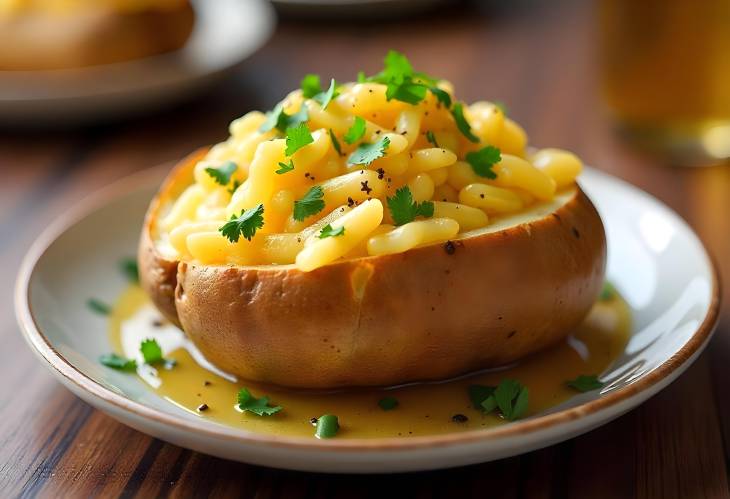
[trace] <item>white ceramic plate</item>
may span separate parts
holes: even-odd
[[[275,13],[267,0],[192,0],[196,16],[194,30],[185,45],[178,51],[126,62],[81,68],[50,71],[0,71],[0,123],[30,125],[86,122],[90,120],[134,113],[142,110],[155,109],[190,95],[234,68],[260,47],[269,38],[275,25]]]
[[[634,330],[624,353],[601,379],[609,381],[601,391],[582,394],[542,414],[496,428],[425,437],[327,440],[258,434],[205,421],[161,398],[136,377],[107,369],[96,362],[100,354],[109,352],[105,319],[89,313],[84,303],[90,295],[112,303],[126,284],[115,267],[120,258],[134,253],[145,209],[165,171],[157,169],[132,176],[100,192],[57,221],[35,242],[22,266],[16,287],[16,311],[24,336],[36,354],[64,385],[84,400],[138,430],[179,445],[221,457],[268,466],[323,472],[395,472],[458,466],[510,456],[559,442],[600,426],[640,404],[673,381],[697,357],[710,338],[717,319],[719,304],[719,285],[713,265],[697,236],[676,214],[646,193],[603,173],[588,168],[580,182],[603,216],[609,243],[608,278],[626,298],[633,312]]]

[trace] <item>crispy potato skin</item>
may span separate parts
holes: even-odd
[[[561,340],[585,317],[602,287],[606,257],[606,241],[600,217],[584,193],[578,188],[572,199],[547,217],[496,232],[454,241],[454,252],[447,252],[444,244],[421,247],[399,254],[342,261],[305,273],[290,266],[246,267],[211,266],[182,262],[178,265],[173,307],[184,330],[206,357],[218,367],[246,379],[292,387],[319,388],[397,384],[414,381],[443,379],[478,369],[503,365]],[[143,234],[140,257],[143,284],[166,316],[170,313],[169,298],[169,271],[154,267],[156,259],[143,255],[155,252],[150,237]],[[165,292],[150,290],[157,282],[165,282]]]

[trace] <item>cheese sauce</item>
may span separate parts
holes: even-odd
[[[141,289],[133,285],[121,296],[111,315],[110,330],[112,344],[116,351],[140,363],[137,374],[161,396],[198,417],[255,432],[304,436],[313,436],[315,431],[309,419],[326,414],[338,415],[341,428],[336,438],[415,436],[449,433],[504,424],[504,420],[495,414],[485,415],[471,406],[467,390],[471,384],[496,385],[504,378],[516,379],[529,389],[529,408],[527,416],[537,414],[565,401],[578,393],[564,384],[579,375],[601,374],[622,354],[630,334],[631,323],[628,305],[617,295],[596,303],[586,320],[565,341],[509,367],[481,372],[456,379],[435,383],[422,383],[384,389],[351,389],[327,392],[291,390],[248,382],[242,383],[211,365],[177,327],[165,322]],[[262,417],[249,413],[242,413],[235,408],[237,391],[244,385],[257,397],[269,396],[271,405],[280,405],[284,409],[275,415]],[[177,364],[169,369],[142,365],[139,350],[140,341],[147,338],[156,338],[167,358],[176,360]],[[384,411],[377,402],[384,397],[395,397],[399,404],[394,410]],[[205,411],[197,410],[203,403],[208,407]]]

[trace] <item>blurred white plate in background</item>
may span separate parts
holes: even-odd
[[[88,67],[47,71],[0,71],[0,125],[24,125],[73,124],[137,113],[143,110],[155,110],[191,95],[235,67],[264,44],[272,33],[276,22],[274,11],[268,0],[191,0],[196,16],[194,29],[189,39],[182,48],[174,52],[126,62]]]

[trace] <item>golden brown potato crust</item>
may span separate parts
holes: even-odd
[[[127,61],[168,52],[182,47],[191,34],[194,22],[194,11],[188,2],[181,2],[177,8],[151,9],[135,12],[121,12],[101,4],[73,14],[62,15],[32,11],[0,19],[0,45],[11,49],[0,50],[0,70],[47,70],[73,68]]]
[[[443,379],[478,369],[506,364],[561,340],[584,318],[600,291],[605,270],[606,245],[602,222],[586,195],[578,188],[571,200],[546,217],[500,231],[455,241],[451,252],[442,244],[416,248],[400,254],[341,261],[307,273],[290,266],[250,267],[209,266],[183,262],[178,265],[173,307],[184,330],[206,357],[218,367],[246,379],[294,387],[319,388],[364,385],[390,385],[414,381]],[[154,259],[143,256],[155,252],[150,237],[143,234],[141,249],[142,279],[147,290],[164,280],[166,291],[151,290],[151,295],[166,316],[170,313],[169,296],[170,274],[154,267]]]

